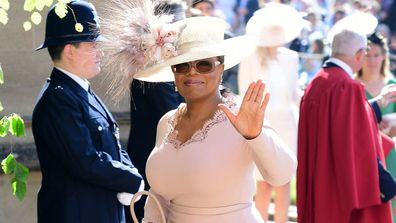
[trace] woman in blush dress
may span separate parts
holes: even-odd
[[[207,53],[213,40],[204,35],[197,35],[196,31],[208,33],[219,33],[221,38],[224,23],[217,19],[208,17],[202,18],[195,17],[187,20],[187,27],[182,33],[182,37],[201,37],[192,41],[205,44],[201,52],[181,54],[170,62],[178,91],[185,99],[186,103],[182,103],[177,109],[165,114],[158,124],[156,145],[147,162],[146,171],[151,190],[161,201],[169,222],[210,223],[220,222],[235,223],[240,222],[255,223],[264,222],[252,204],[252,200],[255,189],[254,170],[255,163],[261,172],[273,185],[281,185],[289,182],[294,173],[296,164],[294,158],[273,130],[268,126],[263,127],[264,113],[269,96],[263,96],[264,86],[260,81],[251,84],[240,106],[231,94],[223,98],[219,90],[222,74],[227,64],[228,55],[220,52]],[[144,222],[159,222],[158,212],[152,200],[149,197],[145,210]],[[199,31],[196,27],[204,27],[205,22],[212,25]]]
[[[158,123],[156,144],[146,164],[146,173],[151,192],[160,202],[165,214],[166,222],[179,223],[264,223],[252,202],[255,189],[254,171],[256,166],[269,182],[275,185],[283,185],[290,181],[296,170],[296,159],[271,127],[264,124],[265,111],[270,96],[265,91],[265,85],[260,81],[252,82],[241,103],[230,93],[221,95],[220,88],[223,71],[238,63],[254,40],[246,36],[241,36],[224,40],[225,21],[214,17],[192,17],[172,24],[161,23],[161,18],[152,23],[157,25],[152,45],[145,43],[143,49],[140,41],[133,42],[124,50],[113,47],[111,58],[115,62],[105,65],[117,67],[118,59],[127,58],[135,62],[123,72],[115,72],[111,74],[114,78],[123,79],[130,75],[153,81],[168,79],[174,79],[177,90],[186,100],[178,108],[165,114]],[[161,215],[154,201],[154,197],[149,196],[146,204],[143,222],[150,223],[161,223]],[[109,42],[117,42],[119,36],[114,34],[121,34],[125,27],[115,26],[114,23],[108,27],[114,35],[108,36]],[[147,61],[143,61],[139,55],[149,56]],[[147,16],[147,11],[141,9],[141,15]],[[122,34],[122,39],[135,39],[127,36]],[[140,11],[135,7],[133,11],[136,15]],[[138,53],[131,51],[138,48]],[[119,7],[126,11],[126,7]]]

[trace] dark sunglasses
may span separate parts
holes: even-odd
[[[205,59],[207,60],[201,60],[173,65],[172,64],[171,68],[174,74],[185,74],[191,71],[191,70],[193,66],[195,70],[201,74],[204,74],[212,72],[215,68],[217,66],[222,63],[220,61],[216,61]]]

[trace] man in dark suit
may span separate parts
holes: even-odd
[[[136,193],[143,184],[141,176],[131,162],[126,152],[120,148],[118,126],[113,117],[101,100],[91,90],[87,80],[97,75],[100,71],[100,62],[103,55],[96,42],[104,39],[99,33],[99,23],[94,6],[86,1],[73,1],[68,4],[66,16],[61,20],[56,14],[53,6],[47,16],[45,41],[37,50],[48,47],[49,53],[54,64],[54,69],[39,97],[33,113],[32,127],[42,173],[42,183],[38,196],[38,223],[45,223],[61,222],[70,223],[125,223],[125,217],[124,208],[120,202],[128,203],[131,197],[126,194]]]

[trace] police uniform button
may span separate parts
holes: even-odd
[[[98,131],[102,131],[103,130],[102,126],[98,126]]]

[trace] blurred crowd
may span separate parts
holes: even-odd
[[[285,46],[293,50],[299,52],[300,57],[299,72],[299,84],[301,88],[304,88],[323,63],[323,59],[327,57],[330,53],[330,49],[328,36],[328,32],[340,19],[358,12],[366,12],[371,14],[378,19],[377,31],[388,40],[390,63],[390,67],[393,74],[395,74],[396,70],[396,3],[392,0],[280,0],[276,1],[266,0],[206,0],[202,1],[192,0],[193,8],[199,10],[192,10],[192,14],[211,16],[215,16],[225,19],[229,25],[229,31],[235,35],[240,35],[245,33],[245,27],[247,22],[255,12],[269,2],[276,2],[291,6],[299,12],[305,23],[300,35]],[[356,26],[363,26],[366,24],[356,24]],[[230,89],[236,83],[231,83]]]
[[[333,54],[331,44],[335,34],[344,29],[351,29],[368,36],[367,56],[362,68],[358,72],[351,74],[353,78],[363,83],[366,88],[366,98],[371,99],[381,94],[387,85],[391,86],[395,83],[396,67],[396,1],[390,0],[281,0],[277,1],[263,0],[192,0],[191,5],[191,16],[203,15],[220,17],[228,23],[228,36],[237,36],[245,34],[258,36],[260,40],[254,53],[242,61],[239,65],[224,73],[222,84],[242,96],[250,82],[259,79],[263,79],[272,95],[266,113],[266,118],[278,132],[291,151],[297,154],[297,125],[299,113],[299,106],[302,92],[318,72]],[[269,202],[275,202],[275,209],[274,218],[275,222],[287,222],[287,213],[290,200],[290,184],[274,187],[264,181],[256,171],[257,186],[255,199],[255,203],[264,220],[269,220],[268,212]],[[392,104],[380,108],[384,118],[380,125],[380,129],[391,137],[396,137],[393,126],[393,116],[388,114],[394,114],[396,107]],[[393,149],[386,156],[387,168],[394,174],[395,150]],[[351,45],[343,47],[346,52],[355,42]],[[395,215],[392,220],[396,222]]]

